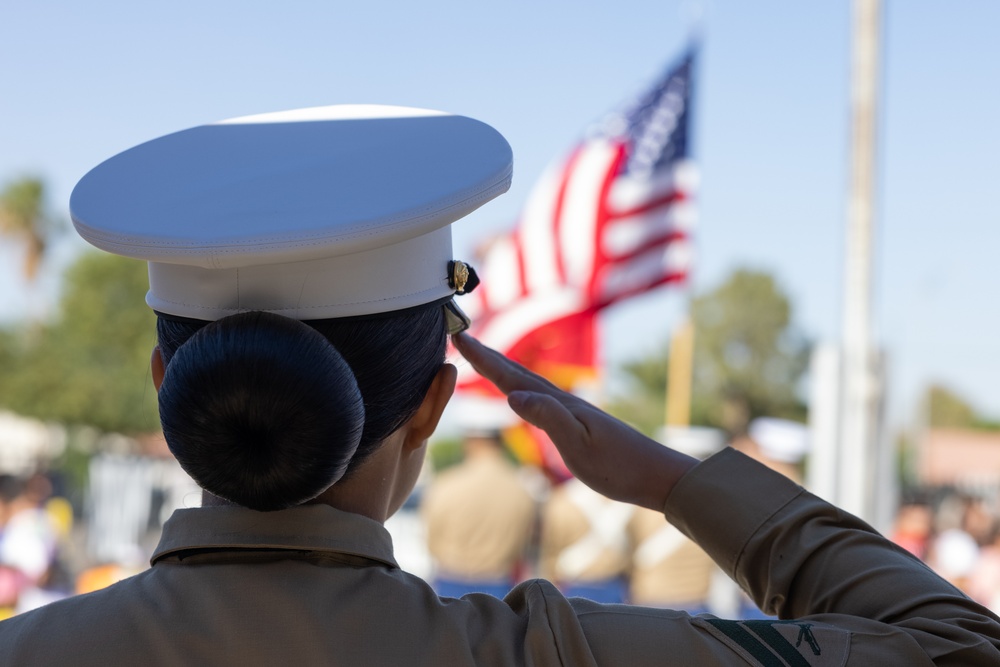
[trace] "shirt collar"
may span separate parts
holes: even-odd
[[[215,506],[176,510],[164,525],[159,543],[151,558],[151,565],[172,554],[193,549],[204,550],[256,550],[267,549],[338,553],[369,559],[397,569],[389,533],[380,523],[360,515],[343,511],[324,505],[307,505],[271,512],[260,512],[237,506]]]

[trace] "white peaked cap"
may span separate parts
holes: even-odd
[[[71,195],[70,208],[74,225],[84,239],[105,251],[149,261],[150,288],[146,301],[156,312],[208,321],[246,310],[264,310],[302,320],[368,315],[399,310],[450,298],[457,290],[448,273],[452,256],[450,224],[510,188],[513,155],[507,141],[492,127],[470,118],[422,109],[371,105],[336,105],[249,116],[196,127],[149,141],[112,157],[83,176]]]
[[[666,426],[660,429],[656,436],[658,441],[675,450],[696,458],[704,459],[721,450],[726,446],[726,440],[725,433],[719,429],[695,426],[688,427]]]
[[[809,451],[808,427],[799,423],[781,419],[764,417],[755,419],[751,422],[748,429],[748,435],[760,448],[763,454],[773,460],[785,463],[799,463]]]
[[[474,395],[465,393],[456,397],[456,424],[461,430],[463,435],[470,437],[494,435],[519,423],[520,419],[509,406],[505,398]]]

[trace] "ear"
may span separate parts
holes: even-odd
[[[150,363],[151,369],[151,375],[154,387],[158,393],[161,386],[165,372],[165,366],[159,346],[155,346],[152,351]]]
[[[429,438],[436,428],[443,412],[454,392],[457,378],[457,368],[450,363],[446,363],[440,368],[417,411],[407,424],[408,430],[404,447],[419,448]]]

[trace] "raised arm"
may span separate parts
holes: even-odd
[[[728,649],[741,654],[748,664],[935,665],[1000,667],[1000,621],[857,518],[813,496],[786,479],[730,449],[702,463],[652,441],[580,399],[566,393],[465,335],[456,338],[456,346],[477,370],[505,393],[516,414],[549,433],[571,471],[592,488],[610,497],[665,512],[670,521],[701,545],[764,609],[789,621],[743,623],[695,617],[680,625],[677,618],[657,631],[639,632],[638,612],[624,619],[611,612],[589,609],[580,617],[595,653],[606,639],[620,650],[616,637],[629,636],[629,645],[644,655],[664,652],[685,642],[705,660],[701,664],[735,664],[722,657]],[[767,662],[774,648],[800,655],[802,662]],[[798,639],[812,639],[808,647]]]
[[[667,497],[678,480],[699,461],[663,446],[583,400],[559,389],[544,379],[482,344],[467,334],[453,336],[455,346],[477,371],[507,395],[509,405],[521,418],[546,432],[558,448],[569,470],[580,480],[606,497],[662,512]]]

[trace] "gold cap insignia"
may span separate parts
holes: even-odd
[[[452,277],[452,285],[459,294],[463,294],[469,278],[469,268],[465,263],[458,261],[453,262]]]

